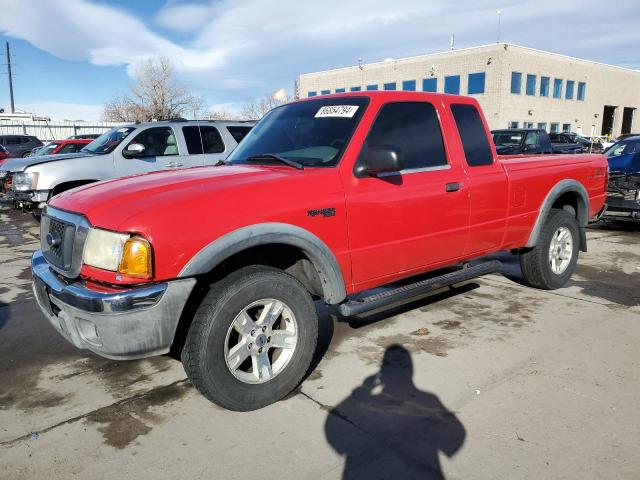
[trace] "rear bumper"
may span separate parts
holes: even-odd
[[[36,251],[32,258],[33,290],[39,306],[45,316],[56,330],[77,348],[86,349],[107,358],[123,360],[141,358],[167,353],[171,346],[182,310],[195,284],[195,279],[184,279],[144,286],[120,288],[103,291],[79,281],[68,284],[53,272],[40,251]]]

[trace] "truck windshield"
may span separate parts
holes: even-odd
[[[363,97],[331,97],[315,100],[303,101],[289,104],[273,109],[251,130],[230,157],[227,163],[236,164],[254,163],[277,164],[274,155],[293,161],[305,167],[332,167],[337,164],[368,104],[368,99]]]
[[[108,131],[94,140],[85,147],[81,149],[81,152],[95,154],[105,154],[110,152],[118,146],[135,128],[131,127],[118,127]]]
[[[521,144],[523,138],[523,134],[519,132],[502,132],[498,133],[494,133],[493,136],[494,144],[497,146],[517,146]]]

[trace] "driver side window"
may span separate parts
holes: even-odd
[[[171,127],[152,127],[140,132],[128,145],[137,144],[143,145],[145,148],[143,156],[165,156],[178,155],[178,149],[175,135]]]

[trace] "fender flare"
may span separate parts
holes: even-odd
[[[270,244],[282,244],[297,247],[305,253],[313,264],[320,278],[324,299],[327,304],[337,304],[346,298],[346,289],[341,270],[334,255],[324,242],[314,234],[302,228],[289,224],[273,222],[251,225],[231,232],[220,237],[202,248],[180,271],[177,278],[191,277],[208,273],[223,261],[235,254],[252,247]]]
[[[559,182],[549,191],[542,204],[533,228],[525,247],[530,248],[535,247],[548,214],[556,200],[566,193],[572,192],[577,194],[578,204],[576,213],[580,231],[580,247],[582,251],[586,251],[586,239],[585,228],[588,224],[589,216],[589,198],[588,193],[584,186],[576,180],[571,179],[567,179]]]

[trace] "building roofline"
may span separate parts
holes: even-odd
[[[503,42],[493,44],[489,44],[452,50],[431,53],[380,61],[362,64],[365,66],[376,66],[399,61],[403,61],[430,57],[434,57],[448,55],[452,53],[466,52],[483,49],[492,50],[503,49],[507,46],[544,54],[596,65],[619,69],[633,73],[640,74],[640,69],[633,69],[580,58],[558,53],[546,51],[511,43]],[[303,73],[298,76],[301,78],[307,76],[323,73],[329,73],[358,68],[358,65],[351,65],[353,66],[342,67],[320,71]]]

